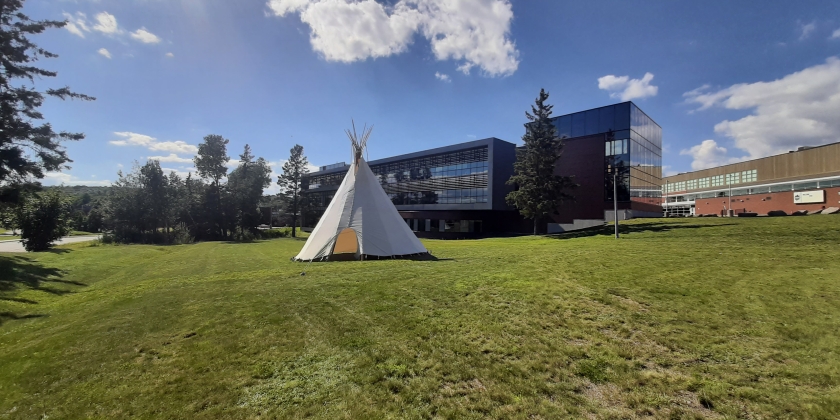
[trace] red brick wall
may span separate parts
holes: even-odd
[[[777,210],[783,210],[789,214],[800,210],[816,211],[829,207],[840,207],[840,187],[825,188],[826,203],[812,204],[794,204],[793,197],[794,191],[763,194],[757,194],[732,197],[732,209],[761,214],[766,214],[770,211]],[[695,214],[720,214],[724,210],[724,206],[728,207],[729,197],[717,197],[719,198],[699,199],[695,200]]]

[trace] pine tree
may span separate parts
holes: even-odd
[[[308,163],[307,159],[303,154],[303,147],[299,145],[295,145],[290,151],[290,158],[283,166],[283,173],[278,178],[277,184],[280,186],[282,192],[286,197],[291,208],[293,216],[292,223],[292,237],[296,236],[295,229],[297,225],[297,217],[300,212],[302,203],[301,197],[302,187],[302,179],[308,172]]]
[[[37,78],[55,77],[58,73],[33,66],[33,62],[43,58],[54,58],[58,56],[39,47],[26,37],[39,34],[49,28],[60,28],[66,25],[66,21],[33,20],[19,11],[23,4],[23,0],[1,0],[0,5],[0,79],[0,183],[7,185],[26,182],[33,178],[42,179],[46,172],[62,170],[70,160],[61,144],[65,140],[80,140],[85,137],[83,133],[55,132],[49,123],[38,123],[45,118],[38,110],[48,96],[66,99],[94,100],[95,98],[73,92],[67,87],[37,91],[32,86]]]
[[[555,174],[556,163],[562,154],[563,146],[562,138],[557,136],[555,127],[550,120],[553,106],[545,103],[550,95],[542,88],[539,96],[531,107],[531,112],[526,112],[526,116],[530,122],[526,126],[526,132],[522,138],[525,147],[517,156],[514,166],[514,174],[506,183],[517,188],[505,197],[508,204],[515,206],[524,217],[534,220],[534,234],[538,234],[538,225],[540,220],[550,214],[556,214],[559,206],[566,200],[573,200],[573,196],[569,194],[569,190],[576,187],[571,178]]]

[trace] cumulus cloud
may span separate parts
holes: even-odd
[[[829,39],[840,39],[840,28],[837,28],[832,34]]]
[[[141,27],[141,28],[135,31],[130,34],[131,38],[145,44],[157,44],[162,40],[158,36],[148,31],[147,31],[145,27]]]
[[[115,132],[113,133],[121,139],[109,141],[110,144],[117,146],[140,146],[152,151],[157,151],[168,152],[178,154],[195,154],[198,150],[197,146],[192,145],[182,141],[170,141],[162,142],[153,137],[146,135],[130,132]]]
[[[74,185],[95,186],[110,186],[112,181],[106,180],[101,180],[81,179],[68,173],[58,172],[47,172],[43,180],[43,185],[66,185],[70,186]]]
[[[687,155],[693,157],[692,166],[692,170],[700,170],[737,162],[743,160],[742,158],[734,158],[728,156],[728,151],[725,147],[719,146],[715,140],[705,140],[700,144],[680,151],[680,155]]]
[[[273,14],[280,17],[299,12],[301,21],[311,27],[310,40],[312,47],[329,61],[351,62],[397,54],[405,52],[417,34],[422,34],[429,43],[436,60],[454,60],[459,63],[458,70],[468,74],[476,66],[489,76],[507,76],[517,71],[519,53],[510,37],[510,23],[513,17],[511,5],[508,0],[463,0],[456,2],[445,0],[401,0],[387,6],[372,0],[271,0],[266,4]]]
[[[658,92],[658,87],[650,84],[655,75],[649,72],[644,75],[642,79],[630,79],[629,76],[622,76],[608,75],[598,78],[598,85],[599,89],[610,92],[610,97],[615,98],[619,98],[623,101],[626,101],[648,97],[656,96]]]
[[[436,78],[444,82],[451,82],[451,77],[446,74],[444,74],[437,72],[436,71],[435,76]]]
[[[122,31],[119,27],[115,16],[107,12],[101,12],[95,16],[96,24],[92,28],[93,30],[109,35],[115,35],[121,33]]]
[[[700,105],[698,111],[713,107],[720,107],[733,110],[751,110],[752,114],[734,121],[725,120],[715,125],[714,131],[732,139],[736,148],[746,151],[750,158],[758,158],[793,150],[800,146],[824,144],[840,140],[840,118],[836,118],[840,110],[840,59],[831,56],[825,63],[806,68],[773,81],[737,84],[720,90],[711,90],[706,86],[685,93],[686,102]]]
[[[186,163],[191,163],[194,161],[190,158],[181,157],[174,153],[172,153],[166,156],[148,156],[147,158],[150,160],[156,160],[160,162],[165,162]]]
[[[68,13],[62,13],[67,23],[65,27],[69,32],[80,37],[85,38],[85,32],[91,32],[87,22],[87,18],[85,14],[78,11],[75,16]]]
[[[108,50],[104,48],[100,48],[97,52],[101,55],[109,59],[111,59],[111,54]]]
[[[816,28],[816,24],[815,22],[811,22],[807,24],[800,24],[800,29],[801,33],[799,39],[801,41],[806,39],[813,33]]]
[[[169,52],[165,54],[166,57],[173,58],[174,56],[175,55],[171,52]]]
[[[173,172],[181,178],[185,178],[191,173],[195,174],[197,170],[193,167],[187,167],[173,168],[161,167],[162,172],[167,175]]]

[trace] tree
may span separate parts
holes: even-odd
[[[55,132],[49,123],[39,123],[45,118],[38,110],[45,100],[45,95],[62,99],[94,100],[95,98],[70,91],[69,87],[39,91],[31,87],[36,78],[55,77],[57,73],[36,67],[31,64],[41,58],[54,58],[58,55],[40,48],[29,40],[28,36],[41,33],[48,28],[60,28],[66,25],[67,21],[33,20],[19,11],[22,7],[23,0],[2,0],[0,4],[0,65],[3,70],[0,74],[0,184],[22,183],[33,177],[37,179],[43,178],[46,172],[67,168],[66,163],[71,162],[60,142],[67,140],[80,140],[85,137],[83,133]]]
[[[70,201],[63,194],[56,190],[50,190],[40,193],[27,195],[18,206],[17,213],[17,218],[21,231],[21,240],[25,249],[31,252],[48,250],[53,242],[68,234],[70,230],[71,215],[70,208]]]
[[[260,221],[259,207],[263,192],[271,183],[271,169],[266,160],[261,157],[255,160],[250,147],[247,143],[243,152],[240,156],[240,164],[229,176],[228,188],[232,195],[237,208],[236,222],[240,230],[240,235],[244,235],[245,229],[253,229]]]
[[[539,220],[549,214],[557,214],[557,209],[563,201],[574,199],[568,191],[578,185],[572,183],[572,178],[555,174],[555,166],[562,153],[563,143],[550,119],[553,106],[545,103],[550,95],[542,88],[539,96],[531,107],[531,112],[526,112],[526,116],[530,122],[526,126],[526,132],[522,138],[525,147],[517,156],[514,166],[514,174],[506,183],[516,186],[516,190],[509,193],[506,197],[507,203],[516,207],[523,216],[534,220],[534,234],[537,234]]]
[[[295,230],[297,223],[297,217],[301,209],[302,178],[308,173],[308,163],[307,159],[303,154],[303,147],[296,144],[290,151],[290,158],[283,166],[283,173],[278,178],[277,183],[288,200],[289,206],[293,216],[292,221],[292,237],[296,236]]]
[[[226,146],[230,141],[219,135],[209,135],[204,137],[204,142],[199,145],[197,154],[194,158],[194,163],[197,171],[200,176],[211,181],[214,197],[207,197],[215,202],[215,211],[213,217],[215,219],[218,234],[223,238],[227,236],[224,227],[224,215],[222,209],[222,198],[221,179],[227,175],[227,163],[230,159],[227,153]]]

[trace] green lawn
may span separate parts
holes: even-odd
[[[288,261],[304,245],[302,240],[282,239],[243,244],[211,243],[177,246],[92,246],[78,243],[47,254],[0,255],[0,418],[419,418],[713,418],[838,418],[840,414],[840,215],[790,218],[637,220],[625,226],[621,241],[604,233],[459,241],[424,241],[438,261],[377,261],[310,264],[306,277],[299,274],[306,265]]]

